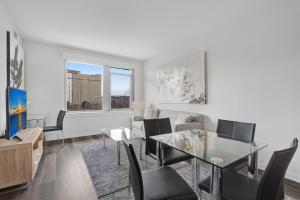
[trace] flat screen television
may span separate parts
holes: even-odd
[[[27,102],[26,91],[10,87],[8,87],[7,92],[7,101],[8,105],[7,118],[7,127],[6,136],[9,140],[10,139],[16,136],[20,130],[25,129],[27,125]]]

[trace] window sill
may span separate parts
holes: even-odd
[[[135,113],[133,110],[111,110],[109,111],[67,111],[66,118],[81,117],[97,117],[102,116],[119,115],[125,115],[130,116]]]

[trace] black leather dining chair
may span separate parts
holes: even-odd
[[[266,168],[260,181],[258,182],[255,180],[242,175],[237,172],[233,170],[228,170],[224,171],[223,175],[222,188],[222,199],[229,200],[280,200],[284,199],[284,194],[282,189],[285,175],[290,162],[292,159],[297,149],[298,145],[298,140],[299,139],[295,138],[292,143],[290,148],[274,152]],[[210,177],[209,177],[204,180],[200,182],[199,187],[209,189],[205,192],[211,193],[209,187],[206,186],[209,185]]]
[[[219,119],[218,121],[217,132],[219,137],[228,138],[226,139],[231,139],[247,143],[252,143],[254,140],[256,124],[254,123],[250,123],[234,121]],[[233,164],[232,167],[233,167],[237,170],[241,169],[247,166],[248,166],[248,158],[245,158]],[[252,173],[253,175],[255,171],[256,159],[256,154],[252,154],[251,162],[248,168],[248,171]]]
[[[56,125],[57,126],[49,126],[43,127],[43,130],[44,132],[57,131],[57,140],[59,139],[58,134],[59,131],[61,131],[62,135],[62,143],[64,144],[63,128],[63,123],[66,112],[67,111],[61,110],[60,110],[57,118]]]
[[[163,118],[159,119],[145,119],[144,122],[144,126],[146,138],[146,155],[150,155],[152,158],[156,159],[156,143],[154,140],[150,139],[150,136],[158,135],[163,134],[172,133],[171,123],[169,118]],[[163,154],[164,152],[163,158],[163,162],[159,157],[161,165],[169,165],[188,160],[192,159],[193,157],[187,154],[177,150],[171,147],[164,145]]]
[[[162,167],[157,169],[142,171],[141,170],[132,145],[128,141],[123,134],[123,143],[129,160],[130,168],[129,177],[133,192],[135,200],[157,200],[162,199],[191,200],[197,200],[198,198],[193,190],[184,180],[180,175],[178,175],[174,169],[168,166]]]

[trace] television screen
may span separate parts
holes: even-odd
[[[9,138],[11,138],[15,136],[21,129],[25,129],[27,124],[27,108],[26,91],[10,87],[9,89],[8,87],[8,97],[9,113],[9,117],[8,121],[9,127],[8,133]]]

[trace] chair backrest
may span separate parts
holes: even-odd
[[[151,136],[159,135],[159,127],[157,121],[157,119],[144,119],[144,127],[146,139],[145,144],[145,151],[146,155],[150,155],[151,154],[156,155],[156,142],[154,140],[150,139],[150,135]]]
[[[127,137],[123,135],[122,138],[123,142],[128,158],[130,166],[130,171],[129,175],[130,177],[130,181],[132,188],[134,194],[135,200],[143,200],[144,196],[143,183],[142,176],[139,164],[134,151],[132,144],[131,145],[125,137]]]
[[[156,155],[156,141],[150,139],[150,136],[153,136],[162,134],[171,133],[172,131],[170,120],[169,118],[162,118],[160,119],[144,119],[144,125],[146,140],[145,150],[147,155],[151,154]]]
[[[298,139],[296,138],[294,138],[290,146],[291,148],[296,147],[297,149],[298,145]]]
[[[219,137],[228,138],[228,139],[232,139],[232,137],[234,126],[234,121],[219,119],[218,122],[217,129],[216,133],[217,132]]]
[[[258,189],[256,200],[276,200],[279,194],[277,193],[280,191],[280,187],[281,187],[288,167],[290,162],[292,159],[296,151],[298,146],[298,142],[297,138],[295,138],[292,143],[291,147],[290,148],[279,151],[275,151],[272,156],[267,166],[259,184]]]
[[[250,123],[234,121],[226,120],[219,119],[218,122],[217,132],[219,137],[236,140],[244,142],[249,143],[253,142],[255,133],[256,124],[254,123]]]
[[[254,141],[254,139],[256,124],[254,123],[236,122],[234,122],[234,127],[233,132],[232,139],[248,143],[250,143]]]
[[[170,119],[168,118],[159,118],[161,119],[157,119],[157,121],[159,129],[159,134],[163,134],[172,133],[172,127],[170,121]]]
[[[63,123],[66,112],[67,111],[61,110],[60,109],[57,119],[56,125],[61,131],[63,128]]]

